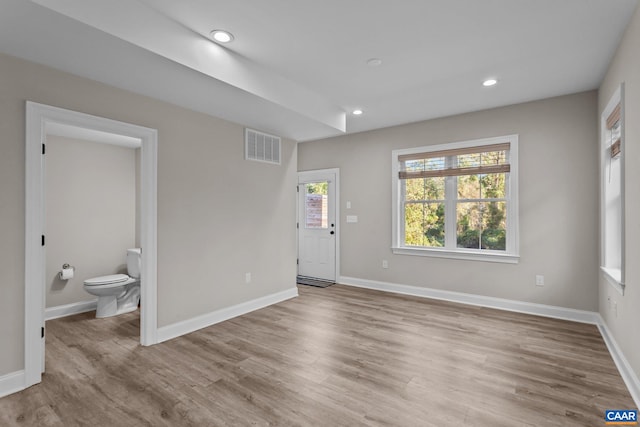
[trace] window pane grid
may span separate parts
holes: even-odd
[[[504,198],[487,198],[485,199],[457,199],[457,202],[505,202],[508,200]]]
[[[395,159],[394,174],[398,184],[398,210],[400,223],[397,229],[401,234],[394,234],[394,239],[400,247],[434,249],[443,249],[445,253],[487,253],[492,256],[517,254],[517,136],[495,138],[477,146],[463,142],[422,148],[421,153],[414,150],[399,150]],[[512,179],[515,179],[515,194],[512,194]]]
[[[402,162],[402,166],[401,170],[409,172],[430,171],[440,170],[445,169],[446,157],[437,157],[433,158],[414,160],[409,160]]]
[[[456,180],[457,196],[455,211],[456,223],[456,247],[467,249],[506,251],[506,218],[507,204],[506,191],[507,173],[500,174],[480,174],[461,176],[450,178]],[[498,163],[506,161],[506,151],[500,152],[475,153],[458,156],[455,161],[464,167],[481,167],[485,162]]]
[[[445,191],[444,186],[445,182],[444,178],[418,178],[414,179],[408,179],[403,181],[404,185],[405,200],[410,201],[420,201],[445,199]]]
[[[406,159],[400,161],[399,179],[407,179],[452,176],[460,176],[495,173],[502,174],[510,171],[509,156],[509,144],[502,144],[498,150],[490,151],[481,151],[475,152],[461,149],[462,153],[457,153],[458,150],[451,150],[451,154],[437,157],[432,156],[428,153],[418,154],[413,155]]]
[[[457,164],[459,168],[477,167],[489,165],[504,165],[509,163],[508,160],[507,150],[503,150],[499,151],[495,151],[478,153],[472,153],[460,155],[457,156]]]
[[[407,203],[405,206],[405,245],[409,246],[424,247],[444,247],[445,239],[444,223],[445,219],[444,214],[444,203]]]
[[[444,199],[425,199],[423,200],[416,200],[406,201],[405,204],[415,204],[434,203],[445,203],[446,200]],[[500,200],[495,200],[498,201]]]
[[[483,202],[458,202],[456,210],[457,221],[456,246],[460,248],[487,250],[497,250],[504,251],[506,248],[506,202]]]

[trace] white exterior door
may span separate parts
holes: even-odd
[[[336,281],[336,245],[338,229],[336,219],[336,192],[337,172],[333,171],[319,171],[299,172],[298,179],[298,275],[332,282]]]

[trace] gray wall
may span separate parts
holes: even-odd
[[[637,189],[640,178],[640,167],[637,161],[640,157],[640,54],[640,8],[637,8],[627,29],[599,91],[599,117],[621,82],[625,82],[625,97],[624,101],[625,115],[625,176],[626,190],[624,194],[625,200],[626,229],[625,236],[626,266],[626,283],[625,296],[620,295],[601,275],[599,283],[599,311],[636,374],[640,377],[640,336],[637,329],[640,324],[640,266],[640,229],[639,225],[640,211],[640,194]],[[613,304],[617,303],[617,315]]]
[[[297,147],[293,141],[283,140],[281,166],[245,161],[242,126],[5,55],[0,55],[0,142],[3,149],[0,164],[0,268],[3,273],[1,281],[0,316],[0,375],[24,369],[24,283],[25,101],[28,100],[158,129],[158,326],[163,326],[294,287],[296,274],[295,197]],[[245,272],[252,272],[252,284],[244,284]]]
[[[598,251],[597,145],[596,130],[597,93],[592,91],[583,93],[411,124],[369,132],[299,144],[298,153],[299,170],[338,167],[341,172],[341,275],[363,279],[447,290],[585,310],[597,310]],[[520,262],[516,265],[391,254],[391,150],[396,149],[498,136],[519,133]],[[545,275],[545,287],[535,287],[535,274]],[[358,215],[359,223],[345,223],[345,215]],[[382,259],[389,259],[389,269],[382,269]],[[346,210],[346,201],[351,201],[352,209]]]
[[[136,237],[136,156],[135,149],[99,143],[72,139],[51,135],[47,137],[46,172],[46,233],[47,237],[46,254],[46,308],[96,299],[83,289],[83,281],[89,278],[109,274],[126,273],[126,249],[135,247]],[[59,280],[58,273],[65,262],[75,266],[75,278],[65,281]]]

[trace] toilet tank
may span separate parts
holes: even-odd
[[[140,278],[141,264],[141,248],[133,248],[131,249],[127,249],[127,267],[128,275],[133,278]]]

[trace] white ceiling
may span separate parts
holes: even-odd
[[[0,51],[292,139],[302,141],[367,130],[598,88],[638,0],[348,0],[236,0],[232,1],[206,0],[0,0]],[[208,39],[211,29],[227,29],[234,34],[235,40],[223,48]],[[499,80],[498,85],[486,89],[481,82],[490,76]],[[381,67],[370,67],[365,63],[370,57],[383,59]],[[364,115],[356,117],[349,113],[356,108],[364,109]]]

